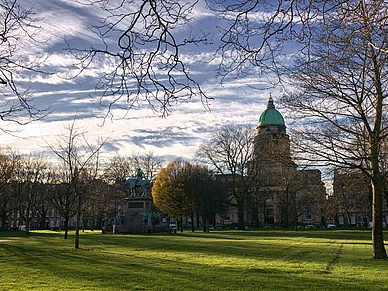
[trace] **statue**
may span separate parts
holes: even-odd
[[[146,213],[143,213],[143,224],[146,225],[150,226],[152,223],[152,216],[150,212]]]
[[[154,212],[154,215],[153,213],[156,223],[157,224],[161,222],[161,213],[159,212]]]
[[[136,177],[134,178],[128,178],[125,183],[130,189],[131,193],[131,196],[149,196],[149,193],[151,189],[151,184],[149,180],[143,178],[144,174],[140,168],[137,169]]]
[[[136,176],[136,181],[138,182],[142,180],[143,178],[143,173],[141,169],[139,168],[138,168]]]
[[[121,225],[122,223],[122,216],[121,212],[118,212],[115,219],[115,224],[117,225]]]

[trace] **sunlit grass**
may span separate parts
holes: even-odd
[[[284,231],[215,231],[211,233],[189,232],[175,234],[141,235],[102,235],[96,232],[81,233],[81,250],[74,249],[74,238],[72,233],[67,241],[63,239],[63,233],[53,232],[34,232],[29,235],[18,232],[0,232],[0,290],[204,290],[298,290],[302,288],[308,290],[388,290],[388,262],[373,260],[369,231],[322,230]]]

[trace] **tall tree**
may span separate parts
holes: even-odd
[[[45,162],[46,167],[45,171],[40,183],[39,190],[37,194],[37,203],[36,210],[37,218],[39,222],[39,229],[47,229],[48,225],[46,225],[46,218],[48,215],[50,210],[53,210],[54,207],[52,198],[52,194],[58,181],[55,172],[53,165],[47,160]]]
[[[297,137],[300,149],[306,153],[305,157],[325,165],[332,165],[362,170],[370,180],[372,189],[372,217],[373,225],[372,232],[373,258],[380,259],[387,259],[383,236],[383,197],[384,181],[388,173],[382,166],[382,143],[387,137],[388,132],[387,121],[387,88],[384,84],[388,81],[387,68],[388,54],[383,50],[388,44],[388,19],[383,15],[388,9],[388,4],[383,1],[366,2],[362,0],[332,6],[332,10],[326,13],[324,20],[317,20],[322,28],[315,28],[312,33],[310,49],[303,52],[296,60],[296,67],[290,72],[296,89],[283,98],[283,103],[293,110],[294,117],[303,119],[304,129],[294,127],[293,132]]]
[[[68,239],[69,224],[70,220],[76,213],[76,198],[68,184],[69,178],[68,174],[66,170],[66,166],[65,168],[62,162],[56,170],[57,182],[53,186],[52,193],[51,191],[52,197],[53,205],[58,212],[60,213],[64,220],[64,226],[63,224],[64,232],[64,239]]]
[[[226,207],[228,195],[228,189],[226,183],[217,179],[212,171],[210,171],[207,167],[198,164],[194,164],[188,174],[188,185],[189,197],[193,202],[192,217],[192,228],[194,232],[194,213],[195,213],[202,218],[203,228],[203,232],[209,232],[209,225],[214,222],[216,214],[222,214]]]
[[[28,233],[32,219],[37,218],[36,216],[38,205],[39,197],[45,190],[46,176],[48,168],[46,160],[40,156],[30,156],[32,155],[21,158],[17,166],[15,173],[15,188],[18,201],[19,214],[26,226],[26,232]]]
[[[14,181],[14,177],[15,173],[16,165],[20,157],[14,152],[11,150],[0,152],[0,209],[1,229],[4,230],[7,228],[7,220],[9,216],[13,213],[17,206],[16,198],[12,190],[12,181]]]
[[[245,218],[246,203],[251,194],[252,188],[255,184],[256,178],[255,172],[257,167],[249,167],[253,158],[253,146],[254,132],[244,126],[228,125],[215,132],[209,143],[201,145],[197,153],[198,158],[212,169],[216,175],[220,175],[223,182],[227,184],[230,192],[230,196],[229,203],[237,207],[238,211],[239,225],[239,229],[244,229],[245,225],[244,216]]]
[[[123,205],[125,196],[122,192],[112,185],[107,184],[104,180],[96,178],[98,179],[92,179],[87,185],[86,189],[88,197],[82,214],[84,222],[83,225],[85,229],[86,222],[89,220],[92,231],[96,226],[100,230],[102,227],[102,222],[106,215],[113,215],[117,214],[118,205]]]
[[[74,202],[75,206],[76,223],[75,248],[79,249],[79,235],[81,216],[85,202],[87,192],[86,189],[91,180],[95,179],[99,168],[99,153],[105,142],[105,140],[100,140],[93,144],[86,137],[84,131],[76,126],[76,119],[74,119],[70,125],[66,129],[68,134],[64,134],[57,139],[56,144],[49,144],[50,148],[57,157],[62,165],[63,177],[63,187],[65,187],[66,199],[64,200]]]
[[[162,168],[157,176],[157,177],[152,188],[152,196],[156,207],[162,212],[175,219],[180,220],[181,231],[183,231],[183,227],[182,220],[184,216],[189,215],[193,207],[192,205],[193,201],[189,196],[189,183],[187,174],[190,170],[192,166],[191,164],[180,159],[169,162],[166,168]]]
[[[373,196],[373,225],[372,232],[373,258],[380,259],[387,259],[383,236],[382,225],[383,194],[384,179],[387,174],[381,167],[381,144],[387,136],[386,118],[387,48],[387,17],[388,3],[382,0],[374,1],[359,0],[349,1],[259,1],[233,1],[221,0],[212,8],[223,16],[234,16],[229,18],[230,24],[223,32],[222,45],[219,51],[223,59],[219,70],[226,75],[232,73],[240,74],[254,66],[273,71],[278,74],[279,80],[290,80],[290,84],[285,83],[287,92],[282,101],[292,112],[292,116],[298,120],[300,126],[291,129],[305,156],[322,165],[332,165],[360,169],[370,178]],[[291,41],[294,59],[280,57],[285,48]],[[257,12],[265,12],[261,20],[257,21]]]
[[[159,156],[156,155],[151,151],[147,153],[141,153],[133,154],[129,156],[122,156],[118,154],[111,158],[108,166],[106,167],[104,175],[106,179],[111,182],[119,182],[124,183],[128,177],[135,177],[138,169],[140,168],[144,174],[144,178],[154,181],[158,172],[162,168],[163,159]]]
[[[129,158],[116,154],[115,156],[110,159],[107,166],[104,170],[104,178],[108,183],[113,184],[113,183],[124,184],[127,178],[135,174],[135,169],[132,169],[133,167],[130,162]]]
[[[117,212],[117,206],[121,205],[120,201],[124,201],[123,199],[131,194],[131,189],[125,184],[128,178],[135,177],[138,169],[141,169],[144,178],[153,182],[162,166],[162,158],[155,155],[151,150],[150,152],[141,154],[141,153],[126,156],[116,155],[110,159],[108,166],[105,168],[103,176],[106,182],[112,185],[110,193],[111,197],[114,198]]]

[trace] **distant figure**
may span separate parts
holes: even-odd
[[[141,169],[139,168],[138,168],[136,176],[136,181],[139,182],[141,181],[143,177],[143,173]]]
[[[121,212],[118,212],[117,216],[116,217],[116,225],[121,225],[122,223],[122,216]]]

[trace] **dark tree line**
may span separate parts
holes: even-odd
[[[82,131],[73,124],[69,129],[70,134],[64,137],[67,143],[59,143],[63,148],[58,147],[57,153],[69,159],[65,161],[61,158],[57,164],[41,156],[22,155],[12,150],[4,150],[0,152],[0,223],[3,230],[12,227],[6,223],[16,220],[17,225],[25,225],[27,233],[31,227],[42,229],[50,228],[47,218],[56,216],[64,220],[60,227],[65,230],[65,239],[67,238],[71,220],[77,217],[74,227],[88,227],[101,229],[103,220],[115,215],[124,202],[124,198],[128,196],[128,192],[121,182],[125,178],[119,175],[119,167],[117,163],[118,156],[112,157],[103,168],[99,165],[97,152],[103,144],[96,144],[87,149],[79,147],[80,140],[75,139],[69,143],[69,138],[75,137],[82,138]],[[120,157],[123,161],[134,159],[140,160],[145,159],[150,166],[148,169],[144,168],[144,172],[152,172],[156,170],[156,166],[162,159],[152,153],[134,155],[130,158]],[[130,177],[135,170],[131,170],[126,177]],[[71,172],[69,164],[70,158],[73,167]],[[121,172],[125,172],[129,168],[122,167]]]

